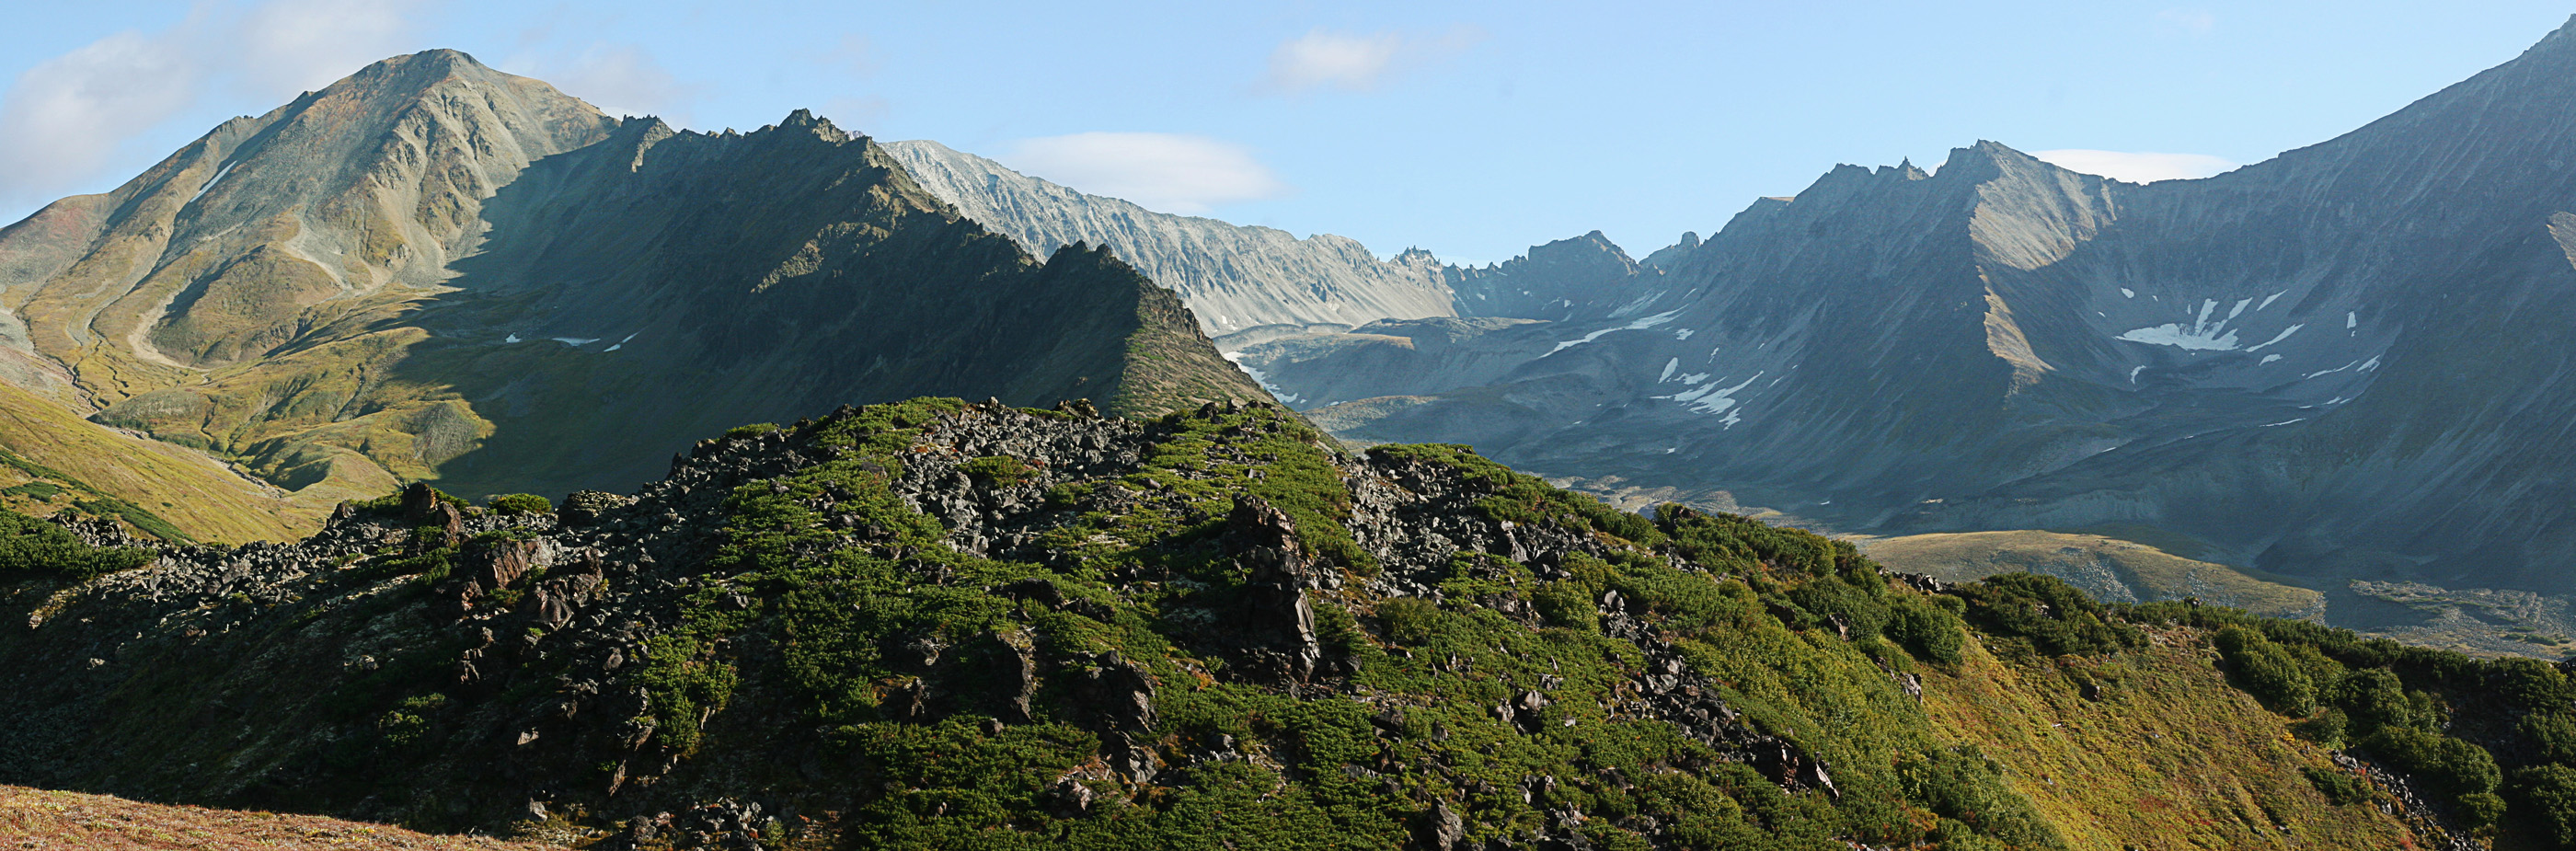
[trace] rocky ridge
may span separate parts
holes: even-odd
[[[18,578],[1,587],[13,622],[0,648],[0,781],[398,821],[417,827],[581,834],[616,847],[943,847],[1231,838],[1254,847],[1683,847],[1760,841],[1803,849],[1993,839],[2051,848],[2077,823],[2050,824],[1924,718],[1916,670],[1966,639],[1957,616],[1822,538],[1674,508],[1652,523],[1522,477],[1452,447],[1387,447],[1347,456],[1282,408],[1215,404],[1149,422],[1099,417],[1082,404],[1043,410],[925,400],[853,409],[783,428],[744,428],[673,459],[670,476],[629,496],[576,492],[550,515],[465,508],[426,487],[340,509],[324,531],[298,544],[169,548],[152,566],[76,584]],[[2296,815],[2319,832],[2395,830],[2351,810]],[[107,526],[81,530],[100,543],[121,543]]]

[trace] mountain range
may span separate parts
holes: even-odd
[[[1839,166],[1793,197],[1760,199],[1705,242],[1658,252],[1649,275],[1605,275],[1579,315],[1516,314],[1533,322],[1306,329],[1227,349],[1345,440],[1469,442],[1501,459],[1605,493],[1770,508],[1838,530],[1883,533],[2122,528],[2188,539],[2215,558],[2330,588],[2358,578],[2563,594],[2576,590],[2576,513],[2571,513],[2571,348],[2556,330],[2576,318],[2576,159],[2576,32],[2560,29],[2518,57],[2349,134],[2215,177],[2139,185],[2068,171],[1991,141],[1956,150],[1937,168]]]
[[[259,481],[206,464],[188,492],[249,493],[267,527],[197,525],[196,534],[242,539],[308,527],[335,503],[428,477],[473,494],[630,486],[659,474],[661,457],[728,426],[937,391],[1039,405],[1080,397],[1127,414],[1268,396],[1212,349],[1182,302],[1103,250],[1075,244],[1036,258],[922,190],[881,147],[802,112],[748,134],[679,132],[654,119],[615,120],[541,82],[499,73],[456,51],[431,51],[384,61],[263,116],[233,119],[109,194],[64,199],[0,233],[0,324],[12,393],[66,412],[39,428],[0,434],[0,445],[53,466],[105,426],[204,451]],[[190,502],[190,495],[146,483],[119,494],[145,508]]]
[[[1635,257],[1595,231],[1483,267],[1155,211],[1066,188],[930,142],[877,143],[801,110],[747,134],[609,117],[574,97],[443,49],[392,58],[265,115],[231,120],[110,193],[67,198],[0,232],[0,637],[0,783],[334,815],[620,851],[702,848],[1958,849],[2576,847],[2576,684],[2568,668],[2505,652],[2471,656],[2325,626],[2390,618],[2366,603],[2567,619],[2569,347],[2549,333],[2576,316],[2576,20],[2517,59],[2346,136],[2210,179],[2137,185],[2067,171],[1992,141],[1957,150],[1937,168],[1840,166],[1794,197],[1760,199],[1719,230]],[[104,821],[9,820],[0,823],[91,836]]]

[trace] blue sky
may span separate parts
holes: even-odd
[[[1794,194],[1834,164],[1938,163],[1949,149],[1986,138],[2055,157],[2111,174],[2196,174],[2333,137],[2514,55],[2568,19],[2569,7],[2509,0],[2470,4],[2277,2],[1621,3],[1046,3],[544,2],[277,0],[64,4],[9,0],[0,62],[0,221],[13,221],[63,193],[104,191],[231,115],[260,113],[384,56],[434,47],[458,47],[503,70],[538,77],[614,112],[656,113],[683,127],[754,129],[803,106],[883,140],[929,138],[1088,190],[1127,196],[1161,209],[1359,239],[1383,256],[1416,245],[1457,261],[1500,261],[1531,244],[1599,229],[1639,256],[1691,229],[1707,235],[1757,196]]]

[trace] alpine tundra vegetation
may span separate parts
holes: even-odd
[[[2567,677],[2552,665],[2408,648],[2314,625],[2178,603],[2102,605],[2053,577],[2015,572],[1964,587],[1884,571],[1845,542],[1675,505],[1630,515],[1448,445],[1389,445],[1349,453],[1282,407],[1228,402],[1146,420],[928,398],[729,432],[675,460],[670,476],[630,496],[577,492],[549,513],[522,496],[480,509],[426,487],[342,506],[319,534],[294,544],[133,548],[112,525],[12,521],[9,551],[73,554],[6,562],[9,618],[31,625],[0,637],[0,781],[543,837],[607,847],[958,848],[1083,847],[2116,848],[2186,840],[2210,847],[2401,847],[2514,835],[2553,848],[2576,822]]]

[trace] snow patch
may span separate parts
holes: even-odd
[[[2282,359],[2283,356],[2275,354],[2265,355],[2257,366],[2271,363]]]
[[[2369,372],[2375,370],[2380,364],[2380,357],[2374,356],[2356,370],[2356,372]]]
[[[511,333],[505,339],[505,344],[514,344],[522,341],[522,338],[514,333]]]
[[[1560,342],[1544,357],[1572,347],[1592,342],[1607,334],[1624,330],[1641,330],[1658,326],[1669,322],[1681,312],[1677,309],[1651,316],[1640,318],[1625,325],[1594,331],[1576,340]]]
[[[2306,418],[2300,418],[2276,423],[2266,424],[2262,426],[2267,428],[2272,427],[2283,426],[2303,421]]]
[[[2261,303],[2255,307],[2258,312],[2266,308],[2276,300],[2286,294],[2286,290],[2272,294],[2263,299]]]
[[[2347,322],[2346,329],[2351,330],[2357,328],[2357,312],[2347,311]]]
[[[1669,381],[1678,368],[1678,356],[1668,360],[1667,365],[1662,369],[1661,374],[1658,379],[1658,383]]]
[[[2304,323],[2292,325],[2282,331],[2273,338],[2265,342],[2246,349],[2248,353],[2281,342],[2289,337],[2294,333],[2304,327]]]
[[[1732,398],[1732,394],[1741,391],[1763,376],[1764,372],[1758,372],[1743,382],[1730,387],[1720,388],[1715,382],[1696,389],[1654,398],[1678,402],[1693,410],[1710,414],[1725,414],[1724,423],[1729,427],[1741,420],[1734,412],[1740,401]]]
[[[1680,329],[1675,332],[1675,339],[1678,341],[1686,341],[1695,333],[1697,329]]]
[[[569,345],[577,347],[597,342],[599,338],[586,338],[557,337],[549,339]]]
[[[2133,290],[2124,287],[2119,290],[2125,298],[2134,299],[2135,294]]]
[[[239,162],[235,161],[226,163],[220,167],[217,173],[197,190],[190,198],[187,203],[193,203],[224,178]]]
[[[2130,383],[2135,384],[2138,376],[2146,366],[2141,365],[2133,367],[2128,377]]]
[[[2188,328],[2179,322],[2134,329],[2118,335],[2119,340],[2174,347],[2190,351],[2233,351],[2239,349],[2238,331],[2226,326],[2241,315],[2254,300],[2248,297],[2236,302],[2225,317],[2211,320],[2220,302],[2214,299],[2204,299]],[[2293,325],[2266,342],[2255,346],[2250,351],[2280,342],[2303,326]]]

